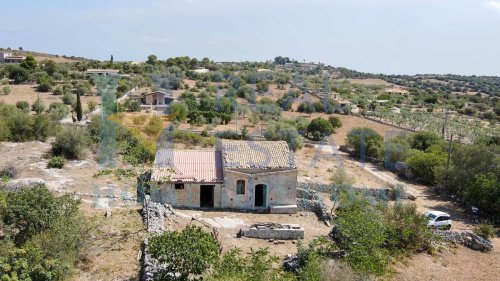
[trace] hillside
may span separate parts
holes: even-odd
[[[31,55],[35,57],[38,61],[48,60],[52,60],[58,63],[65,63],[81,61],[88,61],[90,60],[82,57],[81,57],[62,55],[50,54],[36,51],[22,50],[10,50],[7,48],[0,48],[0,52],[12,52],[14,55],[18,55],[22,56]]]

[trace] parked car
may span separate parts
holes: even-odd
[[[428,219],[429,219],[428,224],[428,226],[436,228],[445,229],[449,230],[450,228],[451,230],[451,215],[440,211],[430,211],[425,214]]]

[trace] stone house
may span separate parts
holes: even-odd
[[[131,98],[136,100],[141,104],[141,108],[144,109],[148,109],[165,110],[165,108],[169,106],[168,105],[174,101],[174,99],[170,93],[168,93],[161,91],[156,91],[149,93],[145,93],[131,96]]]
[[[268,210],[272,213],[296,213],[296,199],[297,171],[293,159],[293,154],[285,141],[246,141],[220,140],[215,150],[185,150],[161,149],[157,151],[151,179],[159,184],[159,188],[151,193],[152,199],[163,203],[168,203],[175,207],[196,208],[230,209],[260,211]]]

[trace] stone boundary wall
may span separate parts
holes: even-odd
[[[165,226],[165,217],[169,217],[175,215],[170,205],[167,204],[163,205],[161,203],[153,202],[148,195],[145,197],[142,214],[144,223],[148,232],[157,235],[169,230]],[[149,240],[147,237],[143,242],[142,246],[141,263],[142,265],[140,275],[140,280],[145,281],[154,281],[154,275],[162,269],[160,264],[148,253],[148,248]]]

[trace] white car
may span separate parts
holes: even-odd
[[[439,211],[430,211],[425,214],[428,219],[429,219],[428,224],[428,226],[436,228],[445,229],[449,230],[450,228],[451,230],[451,221],[450,214]]]

